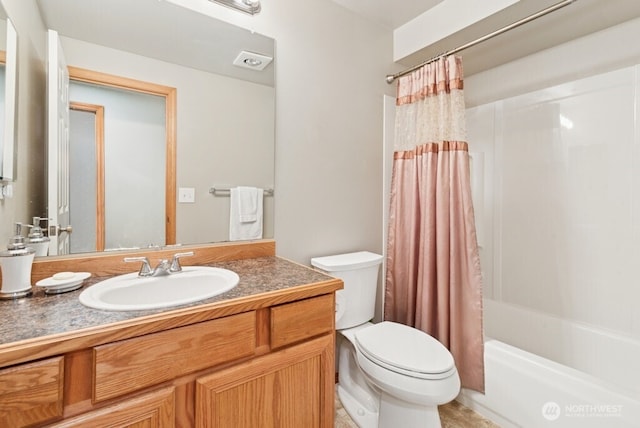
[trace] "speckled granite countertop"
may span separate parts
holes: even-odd
[[[78,297],[82,290],[105,278],[89,278],[82,289],[58,295],[47,295],[36,286],[32,297],[9,301],[0,301],[0,345],[99,326],[132,319],[162,312],[167,313],[175,309],[203,305],[233,299],[254,296],[260,294],[333,279],[328,276],[295,263],[276,257],[265,257],[216,263],[208,265],[228,269],[237,273],[240,278],[239,284],[233,289],[218,296],[188,305],[155,310],[118,312],[105,311],[85,307],[79,302]]]

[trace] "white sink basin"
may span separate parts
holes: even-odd
[[[176,306],[191,303],[209,298],[225,292],[235,287],[239,281],[239,277],[235,272],[221,268],[194,266],[192,267],[183,267],[183,271],[165,276],[153,277],[139,277],[137,272],[118,276],[100,282],[84,290],[79,296],[79,300],[83,305],[98,309],[117,311],[146,310]]]

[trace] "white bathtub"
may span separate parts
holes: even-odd
[[[504,428],[517,427],[597,428],[609,427],[640,428],[640,400],[631,393],[616,389],[594,377],[506,344],[496,340],[490,339],[485,342],[485,361],[486,391],[485,395],[469,390],[463,390],[457,400]]]

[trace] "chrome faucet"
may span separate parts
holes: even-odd
[[[170,273],[174,273],[182,271],[182,268],[179,259],[182,257],[194,256],[194,252],[190,251],[188,252],[178,253],[174,254],[174,255],[171,262],[169,270]]]
[[[151,269],[150,263],[147,257],[128,257],[124,258],[124,262],[142,262],[142,264],[138,274],[139,277],[151,277],[164,276],[182,271],[182,268],[179,261],[180,257],[193,256],[194,252],[186,252],[182,253],[176,253],[172,258],[171,262],[167,259],[161,259],[158,264],[154,269]]]

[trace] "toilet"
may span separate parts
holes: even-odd
[[[343,406],[349,415],[360,428],[441,427],[437,406],[451,401],[458,395],[460,388],[459,376],[452,355],[439,341],[420,330],[394,322],[385,321],[375,324],[370,322],[374,315],[378,273],[382,260],[382,255],[362,251],[352,253],[312,258],[310,263],[317,269],[344,281],[344,289],[336,292],[336,329],[338,333],[338,367],[339,379],[337,391]]]

